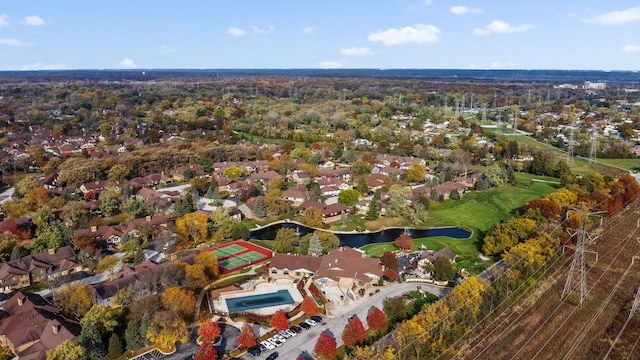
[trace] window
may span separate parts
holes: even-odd
[[[276,274],[277,273],[277,269],[273,268],[272,267],[271,272],[272,274]]]
[[[295,276],[300,277],[301,276],[301,272],[295,272]]]
[[[289,270],[286,269],[283,271],[284,275],[288,275],[289,274]]]

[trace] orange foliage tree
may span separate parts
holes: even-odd
[[[315,314],[317,311],[317,305],[314,300],[310,297],[306,296],[301,304],[300,310],[306,314]]]
[[[396,238],[394,242],[395,246],[401,249],[410,249],[412,248],[414,244],[413,240],[410,235],[406,234],[401,234]]]
[[[194,315],[196,300],[193,292],[183,289],[178,286],[174,287],[170,287],[163,291],[161,295],[161,303],[166,310],[173,312],[183,318],[187,318]]]
[[[255,334],[253,329],[250,324],[245,324],[241,329],[241,331],[237,341],[239,345],[245,348],[248,348],[257,344],[257,342]]]
[[[281,309],[280,309],[275,312],[270,321],[270,326],[276,329],[280,330],[284,330],[288,328],[289,326],[289,321],[285,312]]]
[[[198,332],[198,336],[202,338],[206,342],[211,342],[220,336],[221,330],[218,323],[210,320],[212,319],[208,319],[199,327]]]
[[[366,332],[362,323],[360,319],[356,315],[349,320],[349,321],[342,334],[343,343],[347,346],[355,347],[356,346],[363,343],[366,339]]]
[[[315,346],[314,351],[318,358],[322,360],[331,360],[336,358],[336,343],[335,339],[325,332],[323,332],[319,337]]]
[[[217,352],[210,342],[203,342],[200,347],[194,358],[194,360],[215,360],[219,357],[218,356]]]
[[[379,308],[374,306],[369,313],[367,317],[367,322],[369,329],[378,333],[381,333],[386,331],[388,327],[388,320],[386,314]]]

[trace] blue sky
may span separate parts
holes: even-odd
[[[415,0],[191,0],[174,1],[154,0],[59,0],[3,0],[0,4],[0,70],[165,68],[381,68],[634,70],[640,70],[640,5],[639,1],[485,0],[481,1]]]

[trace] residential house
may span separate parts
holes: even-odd
[[[59,308],[51,304],[40,295],[18,292],[3,305],[3,309],[0,313],[0,345],[10,348],[16,357],[22,360],[46,360],[46,351],[54,349],[66,341],[76,342],[80,333],[81,327],[78,321],[65,318],[61,313]]]
[[[339,220],[344,214],[348,214],[349,210],[344,204],[338,203],[328,205],[320,202],[310,200],[306,200],[300,204],[300,213],[304,216],[309,209],[314,208],[320,210],[325,224],[333,222]]]
[[[311,278],[322,291],[330,287],[336,288],[341,293],[345,294],[353,300],[359,298],[359,289],[368,289],[378,282],[383,274],[383,268],[378,259],[366,258],[363,251],[349,247],[340,247],[321,257],[297,255],[276,254],[271,260],[269,267],[269,276],[273,278],[284,277],[290,277],[296,279]]]
[[[448,246],[437,251],[430,250],[424,251],[420,254],[420,258],[418,261],[418,266],[420,267],[424,266],[428,262],[434,264],[437,259],[441,257],[445,257],[454,264],[457,256]]]
[[[39,282],[53,279],[83,270],[83,266],[77,261],[75,252],[71,246],[65,246],[57,249],[49,249],[48,251],[34,254],[18,259],[0,263],[0,291],[7,293],[13,290],[26,287]]]
[[[79,189],[85,197],[89,192],[94,194],[97,198],[101,192],[110,187],[114,187],[117,189],[119,189],[117,185],[110,181],[101,180],[87,183],[81,185]]]
[[[282,195],[285,201],[291,202],[293,206],[300,206],[303,202],[309,198],[309,192],[305,186],[298,185],[298,186],[293,187],[283,191]]]
[[[154,293],[153,285],[162,273],[162,266],[151,261],[147,260],[135,266],[128,265],[123,267],[121,271],[111,277],[110,281],[97,283],[93,287],[96,294],[96,303],[106,306],[111,306],[113,297],[122,289],[130,289],[135,292]]]

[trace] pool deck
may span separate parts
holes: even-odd
[[[303,297],[298,290],[293,280],[283,279],[278,279],[271,282],[264,281],[256,284],[254,289],[252,290],[222,294],[217,298],[213,299],[212,303],[216,311],[225,313],[229,312],[225,299],[230,298],[240,297],[263,294],[274,293],[280,290],[288,290],[294,302],[295,303],[282,305],[257,308],[246,311],[261,315],[270,315],[281,309],[288,311],[294,308],[295,306],[303,301]]]

